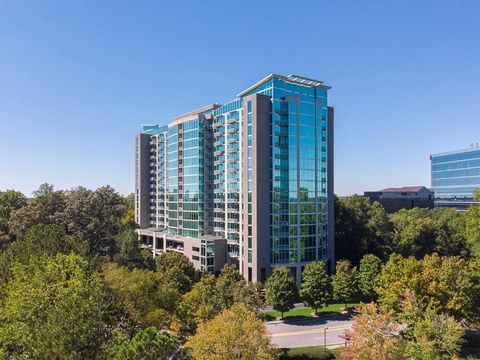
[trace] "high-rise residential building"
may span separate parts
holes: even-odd
[[[452,207],[462,211],[468,209],[469,205],[478,203],[474,199],[474,191],[480,187],[480,143],[474,143],[467,149],[435,154],[430,156],[431,162],[431,185],[435,193],[435,207]]]
[[[188,256],[198,269],[216,272],[226,263],[236,264],[247,281],[265,281],[275,266],[288,266],[300,283],[302,269],[308,263],[323,260],[331,272],[334,259],[333,224],[333,108],[328,106],[327,97],[329,87],[320,81],[294,75],[284,76],[272,74],[240,93],[234,100],[223,105],[212,104],[175,118],[166,125],[147,125],[136,139],[136,217],[142,242],[156,255],[164,251],[179,251]]]

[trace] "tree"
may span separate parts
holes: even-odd
[[[391,251],[390,239],[393,231],[392,224],[388,215],[380,203],[376,202],[371,202],[369,198],[357,195],[353,195],[341,200],[336,196],[334,197],[335,219],[335,257],[338,259],[347,259],[356,265],[364,254],[371,253],[376,255],[385,260]]]
[[[357,288],[356,269],[351,267],[351,263],[347,260],[342,260],[336,262],[336,273],[332,276],[333,296],[336,300],[343,302],[345,304],[345,308],[348,308],[348,301],[349,303],[357,292]]]
[[[300,290],[300,296],[303,302],[314,309],[316,315],[319,308],[326,306],[331,299],[331,285],[323,261],[306,265],[302,274],[302,286]]]
[[[145,268],[153,270],[155,267],[155,263],[150,253],[145,254],[140,247],[138,236],[134,230],[128,229],[121,233],[116,237],[117,243],[118,253],[114,255],[114,262],[129,269],[138,268]]]
[[[409,293],[405,293],[405,299],[402,303],[402,308],[401,319],[408,325],[402,333],[407,340],[406,351],[412,358],[425,360],[436,359],[451,359],[458,356],[463,341],[462,339],[465,332],[461,324],[456,321],[453,317],[439,313],[431,307],[424,308],[419,305],[415,297]]]
[[[465,237],[470,250],[477,258],[480,258],[480,205],[471,205],[465,213]]]
[[[160,254],[162,255],[156,257],[156,267],[157,271],[170,280],[170,283],[184,293],[190,290],[192,285],[195,281],[196,273],[195,269],[191,261],[184,255],[180,253],[171,251]]]
[[[236,265],[225,265],[222,269],[220,275],[217,279],[216,285],[223,302],[223,307],[227,308],[233,305],[237,301],[238,301],[243,287],[246,286],[246,281],[239,272]]]
[[[116,244],[115,237],[122,230],[121,222],[121,218],[125,213],[127,208],[124,199],[114,189],[109,186],[105,186],[93,191],[80,187],[71,190],[66,193],[66,204],[64,209],[56,215],[60,224],[66,227],[67,231],[80,240],[89,243],[89,256],[105,256],[109,257],[113,256],[116,251]]]
[[[178,338],[168,332],[158,330],[154,327],[148,327],[148,328],[138,331],[133,338],[129,340],[122,334],[117,334],[117,338],[113,345],[107,352],[107,358],[117,360],[185,360],[190,359],[185,349],[183,349]]]
[[[177,302],[180,301],[181,295],[178,290],[172,287],[160,274],[147,270],[134,268],[131,271],[112,263],[103,266],[103,273],[106,284],[113,294],[115,299],[130,317],[135,325],[140,327],[153,326],[160,328],[164,328],[169,326],[176,308]]]
[[[8,190],[5,192],[0,193],[0,247],[5,244],[9,243],[12,239],[10,232],[9,225],[10,217],[12,212],[21,208],[27,204],[27,200],[25,196],[21,193],[13,190]]]
[[[414,256],[418,259],[423,258],[425,255],[433,252],[435,247],[435,223],[431,217],[430,209],[414,208],[412,209],[403,209],[392,215],[392,221],[394,225],[393,246],[393,251],[404,256]]]
[[[107,304],[102,282],[98,274],[90,272],[88,263],[78,255],[72,254],[68,255],[58,254],[54,257],[46,256],[32,257],[27,264],[15,263],[12,268],[12,280],[8,283],[5,300],[0,308],[0,343],[5,353],[14,358],[20,357],[42,359],[65,358],[75,359],[94,358],[108,335],[108,321]]]
[[[358,314],[353,317],[354,322],[352,326],[352,331],[347,331],[346,334],[350,341],[350,345],[346,347],[341,353],[341,359],[348,360],[369,360],[373,359],[392,360],[400,360],[407,359],[404,353],[405,342],[399,334],[400,325],[395,320],[395,315],[393,311],[382,312],[378,310],[376,303],[372,303],[363,305],[358,308]]]
[[[242,305],[236,304],[229,309],[227,309],[213,319],[200,325],[196,334],[187,341],[186,347],[190,349],[195,359],[200,360],[248,360],[252,359],[271,360],[278,359],[279,352],[271,345],[269,335],[264,322],[256,317],[254,313]]]
[[[376,285],[376,279],[379,274],[381,270],[382,264],[381,260],[373,254],[365,254],[360,261],[358,275],[358,285],[360,290],[365,297],[371,300],[373,300],[376,295],[374,289]]]
[[[198,325],[203,322],[211,319],[223,310],[223,301],[216,285],[216,279],[214,275],[210,274],[207,274],[202,277],[201,281],[195,284],[191,291],[185,294],[178,306],[176,313],[176,321],[172,324],[172,328],[177,334],[184,335],[190,335],[194,333]]]
[[[423,260],[418,260],[413,257],[403,258],[399,255],[392,255],[383,268],[377,279],[376,291],[379,296],[379,301],[383,308],[401,312],[401,304],[408,292],[417,300],[419,308],[424,311],[431,308],[438,312],[452,316],[459,320],[466,320],[472,323],[479,323],[480,315],[477,311],[480,299],[480,274],[474,264],[457,257],[441,257],[435,254],[425,256]]]
[[[130,229],[134,229],[138,228],[138,225],[135,220],[135,195],[134,193],[130,193],[130,194],[124,197],[124,202],[126,209],[121,219],[121,224],[123,228],[127,230]]]
[[[20,236],[26,233],[27,230],[31,227],[38,224],[58,224],[56,216],[58,213],[62,211],[65,205],[65,195],[63,191],[55,191],[53,185],[48,184],[44,184],[40,185],[39,189],[33,192],[34,198],[26,205],[12,212],[9,223],[10,230],[13,235]]]
[[[244,305],[251,310],[258,313],[264,304],[263,293],[263,286],[261,282],[253,283],[251,282],[246,284],[237,292],[235,301]]]
[[[22,264],[27,264],[31,257],[36,257],[43,254],[53,256],[59,253],[68,254],[73,252],[85,258],[87,251],[87,246],[78,241],[71,236],[67,235],[63,228],[56,225],[48,225],[40,224],[32,227],[25,234],[20,236],[16,241],[12,243],[2,252],[0,252],[0,299],[3,297],[6,286],[11,277],[11,268],[14,262],[18,262]]]
[[[273,309],[280,312],[282,317],[285,312],[293,308],[296,300],[298,299],[298,292],[295,280],[288,269],[284,267],[274,267],[272,274],[268,279],[265,288],[266,295],[265,293],[266,304],[271,305]]]

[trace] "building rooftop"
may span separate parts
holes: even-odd
[[[408,186],[404,187],[396,187],[386,188],[378,191],[383,192],[401,192],[414,193],[418,192],[424,188],[428,190],[430,190],[424,186]]]
[[[475,142],[469,145],[471,146],[468,148],[457,150],[450,151],[438,153],[430,155],[430,159],[433,157],[439,156],[450,155],[459,153],[463,153],[472,151],[476,151],[480,150],[480,142]]]
[[[273,78],[277,78],[282,80],[300,85],[308,86],[313,87],[322,87],[328,89],[332,88],[327,85],[322,81],[291,74],[287,76],[276,74],[270,74],[258,82],[241,92],[236,96],[241,97],[257,87],[270,80]]]

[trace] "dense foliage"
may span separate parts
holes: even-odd
[[[0,193],[0,358],[13,359],[185,359],[278,358],[278,353],[271,345],[259,312],[266,303],[282,313],[291,309],[296,301],[302,301],[316,311],[332,301],[348,304],[354,300],[379,301],[359,310],[351,337],[358,340],[342,356],[352,359],[382,358],[403,359],[448,359],[460,356],[465,330],[479,328],[480,321],[480,207],[472,207],[465,214],[446,209],[413,209],[387,214],[380,204],[359,196],[335,200],[337,218],[335,230],[337,258],[336,273],[328,275],[323,262],[306,265],[302,275],[302,286],[298,290],[296,280],[288,268],[276,267],[265,285],[265,304],[261,284],[247,284],[235,265],[226,265],[219,274],[201,274],[185,256],[176,252],[166,252],[153,260],[149,251],[140,247],[135,229],[133,195],[123,197],[108,186],[93,191],[80,187],[67,191],[58,191],[50,184],[42,184],[31,200],[12,190]]]

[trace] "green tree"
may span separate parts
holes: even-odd
[[[319,308],[327,305],[331,299],[332,292],[331,287],[330,280],[325,269],[325,264],[322,262],[318,262],[306,265],[302,274],[302,285],[300,291],[300,296],[303,302],[314,309],[316,315]]]
[[[124,202],[126,209],[121,219],[121,224],[124,229],[134,229],[138,228],[138,225],[135,220],[135,195],[136,194],[132,193],[124,197]]]
[[[352,268],[351,263],[347,260],[342,260],[336,262],[336,273],[332,276],[333,296],[335,299],[344,303],[346,308],[348,308],[348,302],[351,302],[353,297],[357,292],[357,283],[356,268]]]
[[[109,186],[105,186],[93,191],[80,187],[71,190],[66,193],[66,201],[64,209],[56,215],[58,220],[68,231],[81,241],[87,242],[89,246],[89,256],[105,256],[109,257],[113,256],[116,251],[116,243],[115,238],[122,229],[121,220],[127,209],[123,197],[117,193],[114,189]]]
[[[115,299],[130,317],[134,324],[141,327],[150,326],[155,326],[159,328],[164,328],[169,326],[176,308],[177,303],[181,298],[181,294],[169,284],[167,280],[159,274],[145,269],[136,269],[128,270],[115,264],[111,263],[103,266],[103,273],[105,282],[110,290],[113,294]]]
[[[65,195],[63,191],[55,191],[53,185],[48,184],[44,184],[40,185],[39,189],[33,192],[34,198],[26,205],[12,212],[9,223],[10,232],[14,235],[20,236],[26,233],[29,228],[35,225],[42,224],[58,224],[57,214],[62,211],[65,205]]]
[[[233,305],[236,301],[240,300],[240,297],[243,287],[246,286],[246,281],[239,272],[236,265],[225,265],[222,269],[220,275],[217,279],[216,285],[219,293],[222,299],[224,309]]]
[[[381,270],[382,264],[381,260],[376,256],[372,254],[365,254],[360,261],[358,275],[358,283],[359,289],[364,296],[372,301],[376,295],[374,289],[376,285],[376,279],[379,274]]]
[[[27,200],[25,196],[21,193],[13,190],[8,190],[5,192],[0,193],[0,250],[3,245],[8,243],[13,240],[13,239],[10,233],[9,225],[10,217],[13,211],[17,210],[27,205]]]
[[[25,234],[20,236],[16,241],[12,243],[2,252],[0,252],[0,299],[2,298],[6,289],[6,285],[11,277],[11,268],[14,262],[18,262],[22,264],[27,264],[31,257],[36,257],[43,254],[53,256],[59,253],[68,254],[72,252],[85,257],[87,252],[87,246],[78,241],[71,236],[66,234],[65,230],[61,227],[56,225],[48,225],[41,224],[31,227]]]
[[[289,270],[284,267],[274,267],[272,274],[268,279],[265,286],[265,296],[266,304],[272,306],[274,310],[279,311],[282,317],[285,312],[293,308],[295,303],[298,298],[298,291],[295,280]]]
[[[263,321],[256,317],[255,313],[249,310],[243,305],[236,304],[229,309],[225,310],[214,318],[200,325],[196,334],[187,340],[186,347],[190,349],[195,359],[200,360],[249,360],[253,359],[266,360],[274,360],[279,358],[279,352],[271,345],[269,334]]]
[[[106,358],[117,360],[184,360],[191,359],[188,355],[185,349],[183,349],[178,338],[168,332],[158,330],[154,327],[148,327],[148,328],[138,331],[132,339],[128,340],[124,334],[118,334],[113,346],[108,350]]]
[[[353,195],[341,200],[336,195],[334,198],[335,220],[335,257],[339,259],[348,259],[354,264],[358,264],[361,258],[364,254],[371,253],[376,255],[385,260],[391,251],[391,239],[393,228],[389,217],[379,202],[372,202],[366,197],[357,195]]]
[[[196,278],[196,271],[191,261],[184,255],[180,253],[171,251],[162,254],[156,257],[156,267],[157,271],[169,279],[170,283],[184,293],[190,290]]]
[[[471,205],[465,214],[465,237],[470,250],[477,258],[480,258],[480,205]],[[480,196],[480,189],[477,189],[475,197]]]
[[[67,255],[59,254],[54,257],[44,256],[32,257],[27,264],[14,263],[12,270],[12,280],[8,283],[5,300],[0,308],[0,343],[6,354],[13,358],[56,359],[60,358],[77,359],[94,358],[103,343],[108,336],[106,299],[101,278],[95,273],[91,273],[87,262],[76,254]]]
[[[153,270],[155,267],[155,263],[149,251],[145,254],[140,247],[137,233],[133,229],[128,229],[119,234],[116,238],[117,242],[118,253],[114,255],[113,259],[116,263],[129,269],[138,268],[145,268]]]
[[[435,247],[435,223],[431,217],[430,209],[414,208],[412,209],[403,209],[392,215],[392,221],[394,225],[393,246],[393,251],[404,256],[414,256],[418,259],[423,258],[425,255],[433,252]]]
[[[178,306],[176,314],[176,322],[172,325],[172,329],[177,333],[181,335],[189,335],[193,334],[200,323],[211,319],[219,313],[223,308],[223,304],[222,297],[217,288],[215,275],[210,274],[205,274],[199,282],[195,284],[191,291],[185,294]]]

